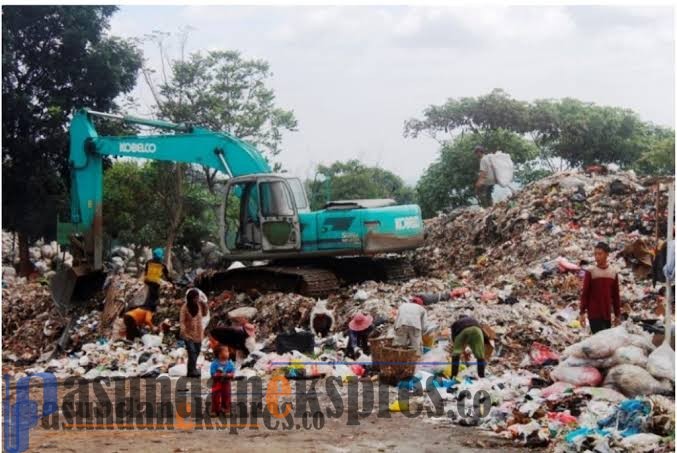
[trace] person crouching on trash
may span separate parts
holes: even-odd
[[[464,353],[466,347],[469,346],[477,362],[477,371],[480,378],[485,376],[486,361],[485,360],[485,338],[480,324],[475,318],[465,315],[461,315],[457,321],[452,324],[451,331],[453,346],[451,358],[452,363],[451,378],[455,379],[459,371],[461,355]]]
[[[221,414],[229,414],[231,410],[231,381],[235,372],[235,363],[229,358],[230,354],[229,348],[225,346],[218,346],[215,350],[215,357],[211,364],[210,373],[213,381],[211,391],[211,410],[210,415],[217,416]]]
[[[159,328],[155,326],[152,321],[153,317],[153,313],[144,307],[140,307],[128,311],[123,314],[123,320],[125,331],[126,339],[130,341],[134,341],[134,339],[142,337],[143,333],[141,328],[146,327],[150,329],[150,331],[154,333],[159,331]]]
[[[395,331],[395,337],[393,343],[394,346],[402,346],[411,348],[416,350],[419,355],[422,349],[422,333],[428,328],[427,314],[421,299],[415,297],[410,300],[406,298],[402,298],[403,302],[399,307],[394,327]]]
[[[352,317],[348,325],[348,343],[346,355],[354,360],[357,356],[356,351],[359,347],[367,356],[371,354],[369,343],[369,337],[373,330],[373,317],[369,314],[358,313]]]

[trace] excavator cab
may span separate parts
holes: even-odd
[[[262,252],[300,250],[301,246],[300,226],[296,199],[298,198],[303,208],[307,208],[307,201],[301,186],[301,193],[295,194],[288,180],[283,177],[271,175],[252,175],[230,179],[226,189],[226,246],[231,253],[244,252]]]

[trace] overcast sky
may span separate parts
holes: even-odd
[[[154,30],[174,32],[185,26],[194,27],[189,36],[188,51],[238,49],[246,56],[268,60],[274,74],[271,81],[280,107],[293,110],[299,122],[299,132],[286,134],[279,159],[290,173],[311,178],[315,164],[357,158],[369,164],[377,164],[414,183],[439,152],[437,143],[427,138],[405,139],[402,135],[404,120],[421,115],[426,105],[443,103],[449,97],[478,96],[500,87],[519,100],[570,97],[602,104],[632,108],[645,120],[674,127],[674,37],[672,8],[584,7],[498,7],[469,8],[453,7],[342,7],[122,6],[112,21],[111,34],[135,38]],[[142,102],[138,114],[148,114],[151,105],[148,91],[140,79],[135,94]],[[143,50],[152,63],[158,60],[156,49],[148,44]]]

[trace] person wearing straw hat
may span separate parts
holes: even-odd
[[[409,347],[420,353],[422,349],[422,334],[428,327],[427,314],[422,299],[415,297],[411,299],[402,298],[402,303],[399,307],[394,327],[395,331],[395,337],[393,343],[394,346],[400,346]]]
[[[348,334],[349,340],[347,350],[347,354],[349,357],[353,357],[357,348],[361,349],[366,354],[370,355],[371,353],[369,346],[368,338],[373,330],[373,317],[370,315],[362,313],[356,313],[350,321],[348,326],[349,330]]]

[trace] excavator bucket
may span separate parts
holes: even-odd
[[[92,271],[88,267],[82,266],[71,268],[67,268],[57,273],[52,279],[50,287],[54,303],[61,312],[65,313],[76,303],[87,301],[102,289],[106,278],[106,274],[102,270]]]

